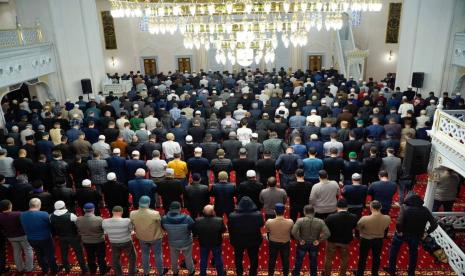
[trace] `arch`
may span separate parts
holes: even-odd
[[[458,80],[455,87],[454,92],[455,93],[462,93],[462,91],[465,91],[465,74],[463,74]]]

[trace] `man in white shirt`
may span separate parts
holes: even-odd
[[[176,153],[180,153],[181,152],[181,148],[178,142],[174,141],[175,137],[174,134],[170,133],[169,132],[166,136],[167,141],[163,142],[162,145],[163,154],[164,154],[166,160],[169,160],[174,158],[174,154]]]
[[[329,91],[335,98],[338,91],[338,87],[334,85],[334,82],[331,82],[329,86],[328,85]]]
[[[285,107],[285,103],[283,102],[281,102],[275,112],[275,115],[279,115],[283,117],[285,118],[283,119],[287,119],[289,115],[289,109]],[[284,110],[284,114],[280,114],[281,109],[283,112]]]
[[[403,118],[407,116],[407,113],[409,110],[414,111],[413,103],[412,105],[410,102],[409,103],[406,96],[403,96],[402,99],[402,104],[399,106],[398,113],[401,114],[401,118]]]
[[[144,117],[144,121],[148,130],[152,130],[156,128],[156,124],[158,121],[158,119],[154,117],[154,111],[150,111],[148,116],[145,119]]]

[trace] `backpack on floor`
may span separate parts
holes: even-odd
[[[448,263],[448,259],[446,254],[444,250],[442,249],[431,235],[427,235],[421,242],[422,246],[423,246],[424,250],[434,257],[436,262],[444,263]]]

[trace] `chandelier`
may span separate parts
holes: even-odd
[[[217,63],[224,64],[228,61],[233,65],[249,66],[254,62],[258,65],[262,60],[266,63],[273,63],[275,58],[274,52],[278,45],[278,35],[284,47],[302,47],[308,44],[308,34],[313,28],[319,31],[323,29],[328,31],[341,29],[344,23],[343,14],[349,12],[381,11],[382,5],[379,0],[282,0],[278,1],[228,0],[208,1],[204,0],[190,1],[169,0],[163,1],[111,0],[111,15],[116,18],[127,17],[143,18],[148,25],[147,30],[152,34],[173,34],[179,31],[183,36],[184,48],[209,50],[213,47],[216,51],[215,59]]]

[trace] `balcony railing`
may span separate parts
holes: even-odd
[[[465,156],[465,111],[457,110],[443,110],[437,109],[435,115],[433,124],[431,132],[436,138],[449,146],[458,152],[462,157]],[[442,98],[439,103],[442,104]]]
[[[19,24],[17,24],[17,29],[0,30],[0,48],[9,48],[18,47],[37,44],[45,42],[43,32],[38,21],[35,26],[31,28],[24,28]]]
[[[446,254],[448,258],[449,264],[454,271],[460,276],[465,276],[465,254],[448,235],[439,225],[436,230],[430,234],[435,239],[439,246],[443,249]]]

